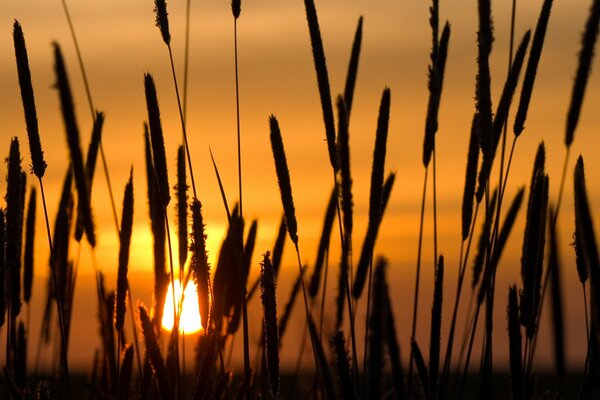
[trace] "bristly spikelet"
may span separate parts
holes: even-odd
[[[43,178],[47,164],[44,160],[39,133],[35,101],[30,72],[27,51],[23,32],[20,23],[15,20],[13,27],[13,36],[21,96],[23,105],[28,136],[30,150],[32,161],[32,169],[34,173],[38,178]]]
[[[473,201],[475,190],[478,163],[479,159],[479,128],[478,115],[475,113],[473,117],[469,142],[465,180],[462,203],[462,239],[463,241],[467,239],[469,235],[473,211]]]
[[[328,150],[330,162],[334,170],[337,171],[338,166],[335,141],[336,137],[332,101],[325,56],[323,46],[314,0],[304,0],[305,7],[315,67],[325,127]]]
[[[514,135],[517,137],[523,132],[526,119],[538,67],[546,32],[553,0],[545,0],[542,6],[536,27],[531,48],[524,79],[521,91],[521,95],[513,127]]]
[[[567,120],[565,140],[566,147],[570,147],[573,140],[578,121],[587,83],[591,68],[595,45],[597,40],[600,18],[600,2],[593,1],[582,40],[582,47],[579,58],[579,62],[574,84]]]
[[[476,107],[479,118],[479,129],[481,140],[480,142],[484,160],[491,156],[491,151],[493,135],[492,116],[491,87],[491,81],[489,63],[489,57],[491,52],[493,39],[491,16],[491,9],[490,0],[478,0],[479,28],[477,35],[478,47],[478,52],[477,61],[478,69],[476,83]],[[482,201],[478,191],[477,202]]]
[[[139,305],[139,314],[141,326],[141,330],[146,346],[146,353],[153,371],[159,391],[163,400],[168,400],[172,398],[172,394],[164,362],[160,350],[156,334],[154,327],[150,321],[147,310],[143,305]]]
[[[155,0],[155,4],[154,11],[156,15],[155,24],[160,29],[163,40],[168,47],[171,39],[169,28],[168,15],[166,7],[166,0]]]
[[[179,259],[180,270],[183,270],[187,257],[187,252],[188,248],[187,241],[188,234],[187,217],[187,192],[188,186],[186,182],[186,169],[185,150],[183,144],[178,148],[177,157],[177,184],[175,188],[177,196],[177,207],[178,229]]]
[[[272,149],[278,180],[281,197],[286,219],[286,224],[290,238],[295,245],[298,245],[297,224],[289,174],[284,147],[278,122],[275,116],[271,115],[269,118],[270,130],[270,138]]]
[[[157,186],[158,193],[164,207],[168,205],[170,201],[170,194],[168,178],[168,174],[164,141],[159,108],[154,80],[150,74],[145,74],[144,79],[146,100],[147,106],[150,131],[150,140],[152,147],[152,151],[153,163],[156,176]]]
[[[432,51],[432,64],[429,68],[429,79],[428,84],[430,93],[427,111],[423,153],[423,166],[428,167],[435,145],[435,135],[438,129],[438,116],[443,85],[445,66],[447,55],[450,32],[450,26],[446,22],[439,44],[439,48]],[[434,41],[434,47],[437,45]]]
[[[352,183],[350,163],[349,135],[348,124],[348,115],[344,99],[340,96],[337,100],[338,118],[338,134],[337,145],[339,165],[340,169],[341,205],[343,216],[344,233],[347,238],[351,238],[353,229],[353,210],[352,187]]]
[[[128,268],[129,254],[132,231],[134,205],[133,182],[133,167],[130,171],[129,180],[125,187],[123,203],[120,236],[120,244],[118,266],[118,273],[115,306],[115,317],[114,324],[117,331],[121,332],[123,328],[126,310],[126,303],[128,284],[127,276]]]
[[[235,19],[239,18],[241,11],[241,0],[232,0],[231,3],[232,13]]]
[[[24,261],[23,284],[23,297],[25,302],[28,304],[31,298],[33,280],[34,258],[35,221],[36,215],[37,194],[35,189],[33,186],[30,192],[26,221],[26,236],[23,261]]]
[[[363,25],[363,17],[361,16],[358,21],[352,48],[351,57],[349,63],[343,99],[346,107],[347,120],[349,121],[353,102],[354,92],[358,69],[359,58],[361,49]]]
[[[7,207],[6,210],[6,241],[5,245],[6,269],[6,279],[7,299],[10,306],[12,318],[16,318],[20,311],[21,305],[20,293],[21,283],[21,238],[20,234],[22,229],[22,211],[21,162],[19,143],[16,137],[11,140],[8,162],[7,190],[5,198]]]
[[[96,242],[94,226],[89,198],[89,187],[84,170],[83,158],[81,152],[79,132],[75,116],[74,106],[67,74],[61,50],[58,44],[54,42],[55,69],[60,98],[62,112],[71,159],[78,196],[78,202],[84,207],[79,207],[83,214],[83,218],[87,239],[91,246],[95,247]]]
[[[209,325],[209,289],[210,269],[206,249],[206,235],[204,229],[203,217],[201,211],[201,204],[199,200],[195,199],[192,204],[191,208],[192,214],[192,230],[190,248],[192,254],[191,259],[190,268],[193,274],[193,278],[196,285],[198,296],[199,307],[202,325],[206,330]]]
[[[266,363],[267,370],[269,377],[273,398],[277,398],[279,391],[279,337],[277,321],[275,282],[273,267],[269,258],[270,254],[268,251],[264,254],[261,266],[261,297],[263,306],[264,320],[264,324]]]
[[[92,185],[95,171],[97,156],[101,141],[102,130],[104,123],[104,113],[100,112],[96,112],[93,126],[91,139],[89,143],[85,163],[85,173],[88,180],[88,188],[90,195],[92,191]],[[83,223],[82,211],[78,211],[77,220],[75,231],[75,237],[76,241],[80,241],[83,235],[84,226]]]

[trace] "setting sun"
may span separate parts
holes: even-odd
[[[198,308],[198,301],[196,288],[194,284],[188,284],[185,289],[181,316],[180,319],[180,332],[185,332],[186,334],[198,332],[202,329],[201,320]],[[173,293],[172,286],[169,285],[164,307],[162,322],[162,328],[169,331],[173,329],[174,320],[173,307]],[[181,298],[181,285],[179,280],[175,278],[175,296],[178,302]]]

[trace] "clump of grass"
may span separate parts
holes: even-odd
[[[519,319],[519,308],[516,284],[509,287],[507,316],[508,322],[509,346],[510,372],[511,380],[511,388],[513,399],[518,400],[523,398],[524,394],[523,371],[522,348],[522,340]]]
[[[354,390],[355,386],[352,380],[352,376],[348,350],[346,348],[346,340],[343,331],[338,330],[333,336],[330,341],[334,355],[334,370],[336,377],[337,390],[341,397],[345,399],[358,399],[357,395]]]

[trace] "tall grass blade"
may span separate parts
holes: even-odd
[[[84,169],[83,158],[81,152],[79,130],[77,125],[71,91],[63,58],[62,53],[58,44],[54,43],[55,69],[60,98],[62,112],[70,154],[71,162],[73,170],[78,197],[78,204],[80,204],[86,236],[91,246],[95,247],[96,241],[89,194],[89,184]]]
[[[381,396],[381,384],[383,364],[384,360],[383,353],[383,343],[382,338],[384,337],[383,322],[385,302],[385,294],[386,286],[385,275],[387,267],[387,260],[378,257],[375,268],[375,274],[373,282],[371,308],[369,315],[368,361],[366,367],[366,397],[370,399],[379,399]]]
[[[88,181],[88,187],[90,195],[91,196],[92,187],[96,164],[97,156],[101,141],[101,138],[104,121],[104,114],[101,112],[96,112],[92,132],[92,136],[89,144],[85,162],[85,170]],[[84,228],[83,219],[83,211],[78,211],[75,233],[75,240],[80,241],[83,235]]]
[[[144,81],[150,131],[150,140],[152,147],[152,156],[157,182],[157,189],[164,207],[168,205],[170,201],[170,195],[166,157],[163,134],[160,116],[160,112],[153,77],[149,74],[145,74]]]
[[[19,315],[21,307],[21,246],[22,242],[21,237],[23,222],[22,190],[26,189],[21,187],[21,161],[18,138],[13,138],[11,141],[9,155],[7,159],[8,169],[6,193],[6,237],[5,250],[7,279],[6,284],[8,305],[10,305],[10,314],[13,321]]]
[[[571,145],[578,122],[581,108],[591,68],[595,46],[597,39],[600,20],[600,1],[594,0],[588,18],[582,40],[582,47],[579,57],[579,61],[571,98],[567,119],[565,139],[565,143],[568,148]]]
[[[5,232],[5,213],[4,209],[0,208],[0,328],[4,325],[6,313],[7,306],[6,299],[6,291],[5,282],[7,273],[6,269],[5,254],[6,237]]]
[[[450,25],[446,21],[439,43],[439,47],[437,48],[437,40],[434,41],[431,57],[432,62],[429,68],[428,79],[429,96],[425,130],[423,153],[423,166],[428,167],[435,144],[435,135],[438,129],[438,116],[441,98],[446,60],[450,35]],[[435,26],[434,30],[437,30],[437,22],[435,22]],[[433,16],[429,21],[433,21]],[[433,36],[437,36],[436,32]]]
[[[348,125],[348,116],[345,101],[339,96],[337,101],[338,117],[338,134],[337,143],[338,157],[340,169],[341,205],[343,216],[343,225],[346,244],[351,248],[351,242],[353,227],[353,210],[352,187],[352,182],[350,164],[349,134]]]
[[[476,84],[476,108],[479,119],[480,142],[483,155],[483,163],[492,162],[487,160],[492,156],[491,152],[493,140],[492,101],[491,100],[491,82],[489,61],[489,57],[492,49],[493,35],[491,16],[491,4],[490,0],[478,0],[479,29],[477,33],[478,52],[477,61],[478,66]],[[484,192],[478,189],[477,196],[477,201],[480,202]]]
[[[317,328],[310,314],[307,314],[307,321],[309,333],[314,347],[315,359],[315,363],[320,376],[323,393],[324,398],[330,400],[335,399],[335,389],[333,383],[334,381],[331,375],[328,362],[325,355],[324,349],[321,342]]]
[[[509,349],[510,369],[512,398],[515,400],[523,399],[524,393],[523,368],[522,351],[522,343],[521,330],[519,322],[519,306],[516,286],[512,285],[509,289],[507,317],[508,321]]]
[[[552,292],[552,312],[554,343],[554,351],[557,375],[561,378],[565,376],[565,340],[564,317],[562,294],[562,287],[560,273],[561,269],[560,260],[557,242],[557,231],[556,224],[548,223],[549,237],[549,256],[548,265],[550,276],[550,281]],[[554,215],[554,207],[550,207],[550,216]]]
[[[325,214],[321,236],[319,242],[317,256],[315,263],[315,267],[309,285],[309,294],[312,299],[318,294],[321,278],[321,273],[325,260],[325,256],[329,248],[331,233],[335,216],[337,200],[337,188],[334,187],[329,199]]]
[[[182,272],[187,259],[188,244],[187,243],[188,232],[187,215],[188,204],[187,203],[188,198],[187,194],[186,169],[185,150],[183,145],[178,147],[177,158],[177,184],[175,188],[177,197],[177,209],[179,256],[179,262],[180,272]]]
[[[390,108],[390,92],[389,88],[385,88],[383,92],[380,105],[373,157],[373,164],[371,174],[371,181],[369,203],[369,219],[366,237],[357,267],[356,276],[354,281],[353,294],[354,298],[358,299],[362,293],[367,273],[368,266],[372,256],[376,233],[382,216],[382,199],[385,161]]]
[[[288,233],[293,243],[297,246],[298,242],[297,228],[297,224],[288,168],[280,130],[278,122],[275,116],[271,115],[269,118],[270,130],[270,138],[280,190],[281,198],[285,214]]]
[[[147,125],[144,125],[144,134],[147,188],[150,219],[153,239],[153,260],[154,282],[153,300],[154,318],[155,323],[159,326],[162,320],[163,310],[169,278],[165,270],[166,256],[165,250],[166,234],[164,219],[164,211],[158,191],[152,158],[152,153],[149,134]]]
[[[355,386],[352,380],[352,376],[350,362],[350,356],[346,346],[346,340],[343,331],[337,330],[330,341],[334,357],[334,363],[333,365],[338,392],[341,398],[353,400],[359,398],[354,390]]]
[[[490,205],[486,213],[477,245],[477,252],[474,259],[473,266],[472,288],[475,288],[479,283],[485,262],[486,254],[488,251],[488,240],[491,231],[496,201],[497,201],[497,190],[494,190],[490,201]]]
[[[429,352],[429,382],[430,386],[429,393],[431,399],[436,399],[438,396],[438,379],[440,355],[441,330],[442,314],[443,291],[444,275],[444,258],[440,255],[435,272],[434,294],[431,315],[430,349]]]
[[[22,101],[24,110],[26,126],[28,135],[29,145],[32,163],[32,169],[34,173],[38,178],[43,178],[47,164],[44,160],[42,148],[39,133],[36,108],[27,51],[23,32],[20,23],[15,20],[13,27],[13,36],[18,75]]]
[[[162,400],[168,400],[172,398],[172,393],[162,355],[161,354],[155,330],[153,324],[151,324],[148,313],[143,305],[139,305],[139,314],[142,334],[146,345],[146,351]]]
[[[278,397],[279,389],[279,337],[277,321],[275,282],[273,267],[269,258],[270,254],[268,250],[264,255],[261,265],[261,297],[263,306],[265,346],[266,366],[269,378],[271,393],[274,399]]]
[[[23,300],[27,303],[29,303],[31,298],[34,272],[34,251],[35,229],[36,214],[37,194],[36,190],[32,187],[30,191],[26,220],[25,246],[23,260],[24,267],[23,278]],[[0,240],[0,246],[2,245]]]
[[[600,294],[600,277],[598,273],[600,270],[600,263],[598,255],[597,243],[594,228],[592,216],[590,211],[585,179],[585,174],[583,158],[580,156],[577,161],[574,173],[575,216],[575,222],[578,229],[578,236],[581,240],[580,241],[583,258],[590,272],[592,291],[592,304],[598,304],[598,297]],[[593,316],[598,322],[598,307],[594,306],[592,308],[594,314]]]
[[[480,137],[478,116],[475,112],[472,123],[469,142],[465,180],[462,203],[462,237],[463,242],[468,238],[473,214],[473,201],[475,192],[475,188],[477,176],[477,171],[479,159],[479,143]]]
[[[534,34],[532,45],[521,90],[521,94],[516,116],[514,121],[513,130],[515,137],[518,137],[523,131],[532,94],[540,58],[545,38],[553,0],[544,0],[540,13]]]
[[[489,151],[489,155],[484,157],[483,163],[479,175],[479,183],[477,195],[478,200],[482,198],[492,169],[497,149],[503,129],[507,120],[510,107],[524,60],[530,36],[530,31],[527,31],[524,36],[517,50],[514,60],[512,64],[499,101],[493,123],[492,137]]]
[[[529,206],[527,215],[521,262],[521,270],[523,285],[520,302],[520,309],[521,323],[526,329],[527,337],[532,339],[536,331],[541,297],[541,281],[545,241],[545,228],[548,197],[548,177],[544,173],[543,164],[535,166],[532,185],[530,189]],[[536,165],[540,158],[536,156]]]
[[[336,172],[338,167],[335,142],[336,138],[334,116],[328,75],[325,57],[318,19],[315,7],[314,0],[306,0],[304,1],[313,55],[322,109],[330,163]]]
[[[422,387],[425,394],[425,398],[429,398],[429,374],[421,351],[417,343],[414,338],[411,341],[412,352],[413,352],[415,364],[417,368],[418,376]],[[409,379],[413,379],[410,376]]]
[[[497,266],[511,231],[515,222],[523,200],[525,187],[521,187],[515,196],[507,212],[503,223],[499,233],[498,238],[494,247],[494,251],[492,265]]]
[[[133,347],[131,343],[127,343],[123,349],[121,357],[121,366],[119,380],[119,387],[118,400],[125,400],[129,398],[129,391],[133,369],[133,359],[134,351]]]
[[[117,285],[115,303],[115,316],[114,325],[116,330],[122,333],[125,318],[127,293],[128,291],[128,278],[127,278],[130,248],[132,232],[134,205],[133,180],[133,167],[130,171],[130,177],[125,187],[121,222],[119,255]]]
[[[210,267],[208,261],[206,246],[206,240],[205,227],[201,210],[201,204],[199,200],[195,199],[192,203],[192,234],[190,246],[191,256],[190,268],[192,272],[198,295],[198,301],[202,325],[206,330],[210,326],[209,321],[209,309]]]
[[[384,339],[388,352],[389,358],[391,362],[394,390],[397,399],[402,400],[406,398],[404,379],[404,373],[400,353],[400,346],[398,342],[395,326],[395,320],[390,298],[388,285],[386,281],[386,285],[384,293],[384,308],[383,312],[384,318]]]
[[[347,118],[349,121],[353,102],[355,87],[357,77],[360,54],[361,49],[363,25],[363,16],[359,17],[359,18],[353,42],[351,54],[346,79],[344,94],[343,98],[347,109]]]

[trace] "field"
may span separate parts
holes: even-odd
[[[223,6],[159,0],[88,8],[63,1],[38,4],[37,13],[17,5],[2,5],[11,27],[0,31],[9,47],[3,46],[0,151],[6,158],[0,206],[0,397],[27,398],[369,398],[427,399],[464,398],[597,398],[600,368],[600,268],[594,220],[599,210],[596,103],[600,102],[594,56],[600,21],[600,0],[580,0],[570,7],[547,0],[497,5],[487,1],[397,5],[385,1],[365,7],[352,2],[346,7],[308,0],[294,5],[231,2]]]

